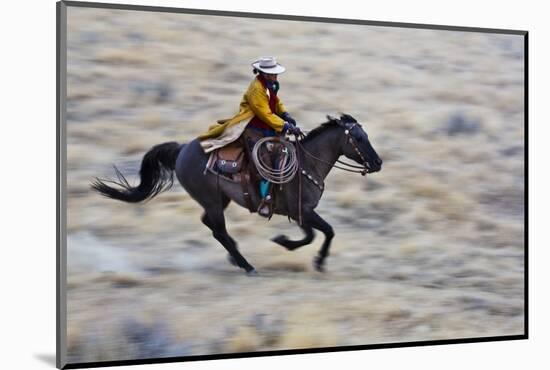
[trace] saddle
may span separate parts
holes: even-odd
[[[221,148],[216,151],[216,158],[214,163],[214,168],[216,172],[227,175],[239,175],[241,171],[243,165],[244,159],[244,147],[237,141],[226,146]]]
[[[206,166],[205,173],[208,171],[227,180],[241,184],[244,198],[247,207],[251,213],[256,212],[258,205],[252,204],[251,191],[260,198],[258,190],[261,177],[258,172],[251,157],[252,148],[255,142],[264,136],[260,132],[246,129],[239,139],[223,147],[212,152]],[[274,186],[271,186],[269,192],[271,199],[274,199]],[[270,158],[264,158],[264,160],[273,160]]]
[[[257,211],[252,202],[251,191],[257,192],[258,184],[259,179],[253,163],[250,157],[250,151],[245,139],[242,135],[239,139],[223,147],[216,150],[211,153],[205,169],[205,173],[208,171],[218,176],[230,181],[241,184],[242,191],[246,206],[252,214]]]

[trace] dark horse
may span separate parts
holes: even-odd
[[[299,171],[290,182],[284,184],[277,194],[274,206],[275,213],[288,216],[298,222],[305,235],[303,239],[291,240],[285,235],[276,236],[271,240],[291,251],[311,243],[314,238],[313,228],[319,230],[326,236],[319,253],[314,260],[314,267],[319,271],[323,271],[326,258],[329,254],[330,243],[334,236],[333,227],[314,211],[324,191],[324,180],[341,155],[357,162],[360,166],[350,165],[358,170],[352,171],[366,173],[376,172],[381,169],[382,161],[370,143],[366,132],[353,117],[343,114],[339,119],[328,116],[328,121],[308,133],[297,145],[300,166]],[[229,253],[231,262],[241,268],[251,275],[256,274],[256,270],[241,254],[234,239],[227,232],[225,223],[224,210],[231,200],[244,207],[246,203],[240,184],[226,180],[209,172],[204,172],[208,157],[201,147],[199,141],[196,139],[186,144],[169,142],[157,145],[144,155],[140,171],[140,184],[136,187],[132,187],[117,169],[118,182],[97,179],[92,185],[93,189],[108,197],[131,203],[140,202],[152,198],[172,185],[174,170],[179,181],[191,197],[195,199],[204,209],[201,221],[212,230],[213,235]],[[258,194],[251,194],[253,204],[259,204]],[[108,186],[106,182],[115,183],[117,187]]]

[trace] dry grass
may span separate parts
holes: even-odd
[[[291,311],[286,321],[287,330],[283,334],[278,345],[282,348],[291,349],[310,348],[336,346],[339,340],[339,334],[337,329],[331,321],[327,313],[321,306],[308,304],[303,304]]]
[[[142,53],[140,49],[118,48],[108,49],[108,48],[102,50],[98,52],[94,60],[99,63],[106,63],[114,65],[120,65],[124,66],[133,65],[142,65],[148,63],[149,60],[147,56]]]
[[[422,179],[418,179],[411,183],[409,187],[410,192],[413,197],[422,197],[431,200],[443,199],[446,198],[449,191],[452,191],[450,187],[432,178],[428,177],[423,177]]]
[[[124,11],[71,8],[68,38],[68,156],[69,352],[75,360],[129,359],[147,355],[182,355],[316,347],[493,335],[519,334],[522,330],[523,264],[523,125],[522,59],[506,55],[524,50],[517,36],[351,26],[219,17],[203,18],[190,15],[143,12],[138,19]],[[232,204],[226,209],[227,227],[245,257],[260,271],[260,277],[252,280],[227,263],[225,251],[199,219],[203,209],[178,186],[145,204],[131,205],[106,199],[88,190],[91,178],[115,176],[111,165],[118,165],[135,185],[141,157],[154,145],[168,141],[188,142],[217,119],[232,116],[252,74],[246,69],[252,59],[274,51],[289,71],[282,76],[280,97],[305,130],[312,128],[340,110],[354,115],[362,124],[385,163],[382,172],[363,177],[333,170],[326,180],[326,189],[317,211],[336,230],[325,275],[314,272],[310,265],[323,240],[319,232],[314,243],[291,253],[268,240],[277,233],[302,238],[297,226],[276,215],[269,223]],[[460,128],[450,136],[450,123],[457,114],[474,127],[470,131]],[[266,50],[261,34],[279,34]],[[310,37],[322,34],[313,46]]]
[[[227,340],[226,349],[227,353],[252,352],[261,349],[262,340],[261,336],[255,328],[248,326],[244,326],[237,329],[236,333]]]
[[[140,277],[132,274],[110,273],[106,273],[101,276],[95,279],[95,282],[100,283],[107,283],[111,285],[116,288],[133,288],[145,283],[145,281]]]
[[[269,271],[286,272],[296,273],[305,272],[309,270],[308,265],[299,261],[287,260],[275,260],[268,263],[264,265],[264,269]]]

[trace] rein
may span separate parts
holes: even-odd
[[[335,168],[343,170],[348,172],[366,174],[366,168],[363,166],[359,166],[347,163],[342,161],[338,159],[339,160],[335,161],[343,165],[348,166],[348,168],[339,166],[326,161],[314,155],[307,151],[299,141],[297,141],[297,144],[301,151],[305,153],[309,156],[315,159],[320,162],[330,165]]]
[[[344,162],[339,159],[336,160],[336,162],[348,167],[341,167],[335,164],[326,161],[312,154],[305,149],[301,143],[301,140],[296,140],[297,147],[309,156],[323,163],[330,165],[335,168],[354,173],[361,173],[364,177],[368,170],[369,165],[362,154],[350,133],[351,129],[352,129],[356,126],[355,122],[350,128],[346,128],[345,133],[349,140],[347,140],[360,157],[364,165],[359,166]],[[300,135],[300,139],[306,138],[304,134]]]

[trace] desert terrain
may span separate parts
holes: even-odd
[[[70,7],[68,11],[67,94],[67,293],[69,362],[82,362],[404,342],[523,334],[524,322],[524,72],[523,37],[516,35],[145,12]],[[178,185],[145,204],[128,204],[104,198],[89,189],[94,177],[114,178],[114,164],[135,184],[142,157],[153,145],[168,141],[189,142],[218,119],[232,117],[253,75],[250,63],[262,55],[274,55],[288,69],[281,77],[280,98],[304,130],[311,130],[326,120],[326,114],[349,113],[362,124],[385,165],[381,172],[363,177],[334,169],[327,178],[325,192],[317,211],[333,226],[336,233],[324,275],[310,265],[324,238],[319,232],[313,244],[290,253],[268,239],[278,234],[302,237],[297,225],[277,215],[270,222],[231,203],[226,212],[228,231],[236,239],[244,256],[257,268],[259,276],[251,278],[227,262],[226,253],[199,219],[203,209]]]

